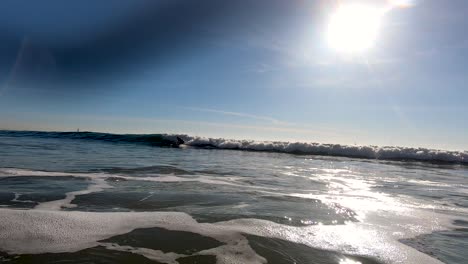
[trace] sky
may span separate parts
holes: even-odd
[[[168,0],[86,0],[70,2],[56,0],[34,1],[5,0],[0,2],[0,129],[72,131],[76,129],[116,133],[182,133],[199,136],[241,139],[296,141],[384,146],[391,145],[458,150],[468,150],[468,104],[467,71],[468,65],[467,0],[411,0],[340,1],[324,0],[244,0],[234,1],[202,0],[196,1]],[[371,47],[350,54],[333,48],[328,37],[331,19],[339,7],[352,4],[386,9]]]

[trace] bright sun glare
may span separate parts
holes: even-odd
[[[328,43],[330,47],[340,52],[349,53],[357,53],[365,51],[373,46],[377,37],[384,11],[375,7],[363,5],[364,4],[351,4],[347,5],[341,5],[332,15],[328,27]]]

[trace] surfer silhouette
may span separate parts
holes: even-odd
[[[177,141],[177,145],[181,145],[185,143],[184,140],[183,140],[179,137],[178,136],[176,137]]]

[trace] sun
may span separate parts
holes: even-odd
[[[359,4],[351,4],[347,5],[342,5],[331,15],[328,27],[328,45],[336,51],[346,53],[360,53],[369,49],[374,45],[379,31],[382,18],[384,14],[384,11],[375,7]]]

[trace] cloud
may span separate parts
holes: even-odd
[[[252,114],[236,112],[219,110],[206,108],[190,107],[180,107],[189,110],[197,111],[202,112],[212,113],[224,115],[240,117],[264,121],[277,125],[290,125],[291,123],[281,121],[272,117],[256,115]]]

